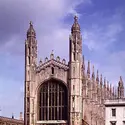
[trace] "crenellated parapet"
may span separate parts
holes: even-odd
[[[68,64],[66,64],[66,60],[64,59],[61,60],[59,56],[58,55],[55,59],[54,57],[53,50],[51,54],[50,53],[50,58],[46,57],[43,62],[41,58],[40,60],[37,68],[37,72],[39,72],[43,67],[44,69],[47,65],[52,64],[50,65],[55,65],[66,70],[68,69]]]
[[[48,79],[52,78],[59,79],[66,83],[67,83],[68,71],[69,67],[67,63],[66,65],[66,60],[64,59],[61,60],[59,56],[55,57],[54,56],[53,50],[52,53],[51,52],[49,59],[47,56],[44,60],[40,59],[40,60],[36,70],[37,78],[37,80],[38,84],[42,84],[40,83]]]

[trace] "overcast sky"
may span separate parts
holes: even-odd
[[[54,50],[55,56],[59,56],[68,60],[68,56],[69,38],[70,30],[73,23],[73,18],[76,13],[79,18],[79,22],[81,26],[81,30],[83,38],[83,53],[85,57],[86,63],[88,59],[93,66],[94,63],[96,71],[99,68],[99,73],[103,75],[108,81],[114,85],[118,83],[120,74],[125,81],[125,0],[62,0],[0,0],[0,59],[1,57],[0,64],[0,106],[2,110],[1,114],[4,116],[11,117],[13,112],[16,118],[20,117],[19,116],[19,112],[23,111],[23,97],[24,93],[23,89],[24,81],[24,42],[26,38],[26,33],[29,26],[29,21],[32,21],[37,34],[38,46],[38,50],[39,58],[43,59],[47,56],[48,58],[52,50]]]

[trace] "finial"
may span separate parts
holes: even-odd
[[[99,82],[99,71],[97,69],[97,74],[96,81]]]
[[[42,59],[41,57],[39,63],[42,64]]]
[[[58,61],[60,61],[60,57],[58,55],[56,59]]]
[[[74,18],[74,22],[78,22],[78,18],[75,14]]]
[[[95,75],[94,66],[93,64],[92,71],[92,78],[95,79]]]
[[[55,53],[54,52],[54,50],[52,50],[51,54]]]
[[[53,59],[54,58],[53,49],[50,56],[50,59]]]
[[[47,56],[45,59],[45,62],[49,61],[48,60]]]
[[[33,26],[33,24],[31,20],[29,24],[31,25],[29,26]]]
[[[27,38],[32,36],[32,37],[36,38],[36,34],[34,28],[33,29],[33,24],[30,20],[29,26],[30,25],[28,30],[27,31]]]
[[[66,60],[64,58],[62,61],[63,64],[66,64]]]
[[[90,78],[90,61],[88,61],[88,65],[87,72],[88,77]]]
[[[72,26],[71,31],[72,34],[76,32],[80,33],[80,25],[78,23],[78,17],[76,15],[74,18],[74,22]]]

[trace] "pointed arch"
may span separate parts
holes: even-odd
[[[68,93],[67,88],[61,81],[54,79],[50,79],[48,80],[43,82],[40,86],[38,90],[37,96],[38,98],[38,106],[36,107],[40,108],[38,110],[38,115],[37,113],[38,119],[38,120],[42,121],[47,120],[67,120],[68,118]]]

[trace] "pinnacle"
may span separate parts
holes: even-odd
[[[74,22],[78,22],[78,18],[75,14],[74,21]]]
[[[29,26],[33,26],[33,24],[31,20],[29,24],[31,25]]]
[[[122,82],[122,76],[120,76],[120,82]]]

